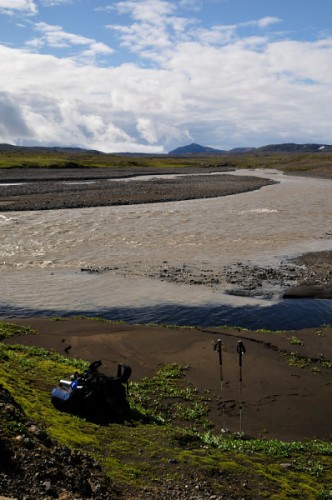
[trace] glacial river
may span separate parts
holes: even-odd
[[[238,171],[236,175],[256,175],[277,180],[278,184],[265,187],[257,191],[217,198],[167,203],[65,210],[0,213],[0,316],[5,317],[16,316],[85,314],[138,323],[152,322],[156,323],[214,325],[224,324],[270,329],[295,328],[332,323],[332,300],[281,300],[277,297],[271,300],[231,296],[225,293],[225,284],[214,286],[176,284],[149,278],[149,274],[166,266],[187,266],[220,272],[226,265],[241,262],[275,265],[287,256],[295,256],[309,251],[332,250],[332,181],[328,180],[286,176],[274,170],[256,171]],[[111,268],[107,272],[90,274],[80,270],[90,266]]]

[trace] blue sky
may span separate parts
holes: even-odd
[[[0,0],[0,141],[17,145],[76,146],[110,152],[133,152],[162,153],[191,142],[222,149],[285,142],[332,144],[331,120],[332,116],[332,0],[130,0],[117,1],[97,0]]]

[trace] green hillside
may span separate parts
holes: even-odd
[[[58,169],[93,168],[104,168],[137,170],[141,169],[145,170],[154,169],[175,169],[187,167],[206,168],[216,167],[251,168],[276,168],[289,173],[309,173],[319,175],[326,174],[331,175],[332,167],[332,152],[322,151],[314,153],[296,151],[292,152],[261,150],[257,150],[240,153],[225,153],[218,155],[202,155],[185,157],[135,155],[98,154],[84,150],[69,150],[46,148],[26,148],[12,147],[8,149],[0,147],[0,169],[17,168],[25,169],[30,168],[53,168]]]

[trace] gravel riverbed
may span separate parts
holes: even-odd
[[[130,177],[143,175],[141,170],[119,171],[100,169],[76,170],[69,175],[68,171],[27,171],[27,175],[17,169],[15,171],[1,172],[0,199],[0,211],[43,210],[134,204],[164,202],[223,196],[256,190],[264,186],[274,184],[273,180],[247,176],[239,178],[228,173],[224,175],[214,175],[212,170],[193,169],[181,170],[182,175],[175,178],[166,178],[165,174],[172,175],[180,172],[173,169],[151,170],[145,171],[144,174],[155,176],[149,180],[143,180],[127,181]],[[216,169],[215,173],[229,172],[229,168]],[[156,177],[161,175],[165,178]]]

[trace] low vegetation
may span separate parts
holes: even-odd
[[[332,498],[332,444],[328,442],[309,441],[305,442],[286,442],[248,439],[239,435],[217,435],[212,433],[209,418],[209,394],[200,394],[196,389],[185,382],[185,367],[172,364],[160,367],[153,377],[129,384],[129,398],[132,411],[130,419],[122,424],[99,425],[55,410],[50,401],[50,391],[60,378],[68,378],[72,372],[84,370],[88,365],[83,361],[67,358],[55,352],[33,347],[0,343],[0,386],[5,388],[22,408],[31,425],[31,421],[35,422],[45,433],[60,444],[87,454],[99,462],[122,498],[165,498],[169,491],[177,492],[177,498],[210,498],[222,496],[226,498]],[[19,447],[19,437],[28,435],[27,427],[13,410],[11,418],[0,419],[0,439]],[[16,333],[24,334],[32,331],[0,322],[0,337]],[[30,451],[32,463],[35,455]]]
[[[169,169],[188,167],[219,167],[242,168],[275,168],[290,173],[321,175],[331,174],[332,164],[332,153],[309,153],[286,153],[252,152],[237,154],[225,154],[218,156],[189,156],[185,157],[157,156],[126,156],[111,154],[104,154],[96,152],[78,151],[63,151],[50,149],[46,151],[30,148],[0,150],[0,168],[20,168],[24,169],[35,168],[65,168],[69,169],[82,168],[107,168],[136,170],[141,168],[154,169],[164,168]]]

